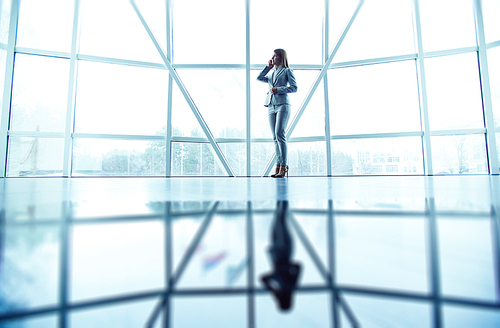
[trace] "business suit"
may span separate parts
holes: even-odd
[[[287,148],[285,131],[290,115],[290,103],[288,93],[297,92],[297,83],[293,71],[289,68],[281,66],[274,70],[272,76],[267,76],[271,70],[270,66],[266,66],[256,79],[262,82],[268,83],[269,89],[264,106],[268,107],[269,121],[273,137],[277,159],[277,165],[283,166],[287,166]],[[270,90],[273,88],[277,88],[277,94],[272,94]]]

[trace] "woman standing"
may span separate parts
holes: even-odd
[[[276,49],[272,58],[264,69],[257,78],[260,81],[268,83],[269,89],[264,106],[268,107],[269,121],[273,138],[275,145],[275,150],[277,158],[277,163],[275,173],[270,176],[280,178],[288,175],[287,154],[287,146],[285,132],[290,115],[290,103],[288,93],[297,92],[297,87],[296,80],[293,71],[289,68],[286,51],[282,49]],[[273,67],[275,67],[271,76],[265,76],[270,72]]]

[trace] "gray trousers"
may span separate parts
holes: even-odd
[[[276,106],[272,105],[268,105],[269,122],[272,134],[273,140],[275,144],[275,151],[277,158],[277,165],[287,165],[287,145],[286,141],[285,130],[287,126],[290,115],[290,105],[285,104]]]

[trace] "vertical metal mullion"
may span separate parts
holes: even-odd
[[[484,123],[486,130],[486,142],[488,158],[489,170],[490,174],[499,174],[499,164],[496,146],[495,126],[492,106],[491,93],[491,87],[489,77],[489,73],[487,57],[487,53],[485,37],[481,1],[479,0],[474,0],[474,11],[476,30],[476,37],[478,48],[478,57],[479,71],[481,87],[483,107]]]
[[[164,209],[165,239],[165,284],[166,294],[164,297],[164,308],[163,323],[163,327],[166,328],[170,327],[170,289],[169,282],[172,275],[172,258],[173,254],[172,249],[172,231],[171,222],[172,222],[170,214],[171,212],[171,203],[166,201]]]
[[[251,177],[251,97],[250,90],[251,92],[250,79],[250,0],[245,0],[245,9],[246,31],[246,151],[247,149],[246,156],[247,165],[246,173],[247,177]]]
[[[424,56],[422,40],[419,0],[413,0],[413,16],[414,34],[417,51],[417,56],[416,63],[419,94],[420,108],[421,124],[421,128],[423,132],[422,143],[423,147],[424,169],[424,175],[433,175],[432,154],[431,148],[430,131],[429,118],[428,114],[427,93],[424,60]]]
[[[72,39],[70,59],[69,86],[68,85],[67,103],[64,147],[63,168],[63,177],[70,177],[72,173],[71,171],[72,165],[72,149],[73,143],[72,134],[74,131],[74,120],[76,96],[77,70],[77,53],[79,30],[79,12],[80,0],[75,0],[74,3],[73,29],[72,34]]]
[[[168,85],[167,108],[167,133],[165,143],[166,141],[166,176],[169,177],[171,176],[172,161],[172,106],[173,84],[173,79],[170,73],[168,75]],[[173,24],[172,9],[172,5],[171,0],[166,0],[166,34],[167,38],[166,42],[167,44],[167,57],[170,62],[173,62],[173,52],[172,47],[173,33],[172,22]]]
[[[490,178],[491,208],[491,219],[492,239],[493,255],[494,271],[497,302],[500,302],[500,182],[498,179],[494,179]]]
[[[332,164],[331,143],[330,120],[329,102],[328,85],[328,73],[326,73],[324,77],[324,95],[325,117],[325,129],[327,164],[327,176],[332,176]],[[329,43],[329,21],[330,17],[329,14],[330,2],[329,0],[325,0],[324,14],[323,37],[324,56],[323,64],[325,63],[328,57]]]
[[[431,281],[431,296],[433,301],[432,308],[432,313],[433,323],[432,327],[439,328],[443,326],[442,313],[442,307],[441,294],[440,279],[438,238],[435,199],[431,197],[426,199],[427,225],[427,230],[429,265],[430,270],[429,273]]]
[[[333,204],[333,200],[329,200],[328,203],[327,231],[328,249],[328,262],[330,278],[329,284],[330,284],[331,297],[332,325],[335,328],[340,327],[340,321],[337,301],[338,299],[338,294],[336,286],[336,263],[335,258],[336,254],[335,243],[335,227],[333,210],[334,208]]]
[[[255,328],[255,304],[254,281],[254,245],[253,241],[254,239],[253,226],[252,205],[250,201],[247,204],[247,215],[246,219],[247,227],[246,226],[247,234],[247,262],[248,268],[247,272],[248,296],[248,312],[247,316],[248,320],[248,328]]]
[[[59,315],[58,319],[59,323],[58,327],[63,328],[68,327],[68,316],[67,312],[69,295],[69,274],[70,260],[69,256],[70,252],[69,250],[70,244],[70,234],[69,227],[72,215],[72,209],[70,201],[64,201],[62,209],[62,216],[60,236],[61,240],[60,245],[60,251],[59,294]]]
[[[2,107],[2,113],[0,129],[0,167],[1,177],[6,177],[8,138],[8,134],[11,106],[12,96],[13,76],[14,72],[15,52],[16,40],[18,23],[19,3],[17,0],[11,0],[11,10],[9,26],[9,33],[7,49],[7,53],[4,85]]]

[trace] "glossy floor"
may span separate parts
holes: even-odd
[[[3,179],[0,231],[0,327],[282,327],[498,327],[500,323],[499,275],[500,269],[500,176],[448,176],[438,177],[253,178],[143,178]],[[276,246],[277,223],[280,212],[286,218],[282,227],[292,237],[286,245],[293,263],[299,263],[301,268],[291,310],[282,312],[273,295],[262,283],[261,277],[274,269],[269,249]]]

